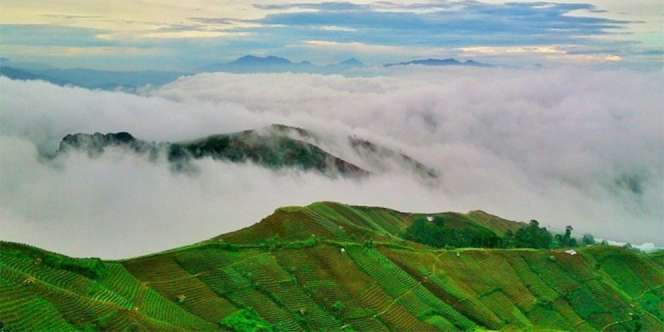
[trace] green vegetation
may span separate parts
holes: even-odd
[[[584,234],[582,238],[582,244],[585,245],[592,245],[596,244],[596,242],[593,235],[589,234]]]
[[[562,248],[570,248],[577,247],[577,241],[572,235],[573,226],[567,226],[564,233],[553,235],[544,227],[540,227],[538,221],[532,219],[528,225],[518,225],[508,228],[504,233],[487,228],[485,223],[478,223],[469,216],[453,213],[444,213],[427,216],[419,215],[414,217],[411,224],[404,233],[403,237],[408,240],[439,248],[532,248],[539,249]],[[582,241],[582,245],[592,245],[596,242],[591,234],[585,234]]]
[[[57,254],[44,251],[30,246],[11,243],[0,243],[0,249],[4,255],[10,255],[16,257],[21,257],[33,259],[36,264],[42,264],[49,267],[69,271],[80,274],[93,279],[101,277],[107,272],[104,264],[100,258],[73,258]]]
[[[167,159],[171,162],[175,170],[190,170],[194,167],[188,162],[192,159],[209,158],[241,163],[250,162],[273,169],[288,168],[317,171],[326,175],[367,176],[369,172],[349,162],[335,156],[313,144],[306,138],[313,138],[310,134],[302,129],[280,125],[273,125],[268,127],[234,133],[215,135],[191,141],[170,143],[157,143],[140,140],[125,132],[103,134],[99,133],[91,134],[74,134],[65,136],[60,144],[59,152],[74,150],[86,151],[90,156],[100,155],[108,147],[124,147],[133,152],[144,154],[149,154],[150,158],[156,158],[161,151],[165,151]]]
[[[420,216],[415,218],[411,226],[407,229],[404,237],[408,240],[417,242],[439,248],[448,247],[500,247],[502,244],[502,239],[489,229],[458,220],[465,217],[453,214],[444,214],[431,217]]]
[[[513,242],[515,247],[524,248],[530,248],[547,249],[552,247],[553,241],[553,235],[544,227],[539,227],[539,222],[535,220],[531,220],[527,227],[520,228],[514,236],[514,240]]]
[[[13,331],[137,330],[212,331],[404,331],[509,330],[655,331],[664,330],[664,256],[661,252],[648,255],[631,249],[592,244],[587,240],[572,253],[556,246],[572,245],[572,229],[556,237],[534,222],[525,224],[507,221],[483,212],[423,214],[404,213],[382,208],[360,207],[324,202],[302,207],[282,208],[253,226],[190,246],[142,257],[120,261],[71,258],[24,245],[0,243],[0,330]]]
[[[269,136],[267,139],[252,131],[236,134],[212,136],[207,138],[189,143],[172,144],[169,148],[169,161],[180,161],[189,157],[200,158],[209,156],[218,159],[224,159],[234,162],[242,162],[251,161],[272,168],[277,168],[293,166],[304,170],[315,169],[321,171],[327,171],[329,165],[334,164],[344,167],[343,171],[363,172],[359,168],[334,157],[316,146],[284,136]]]
[[[242,309],[224,318],[220,323],[223,326],[238,332],[270,332],[274,331],[273,326],[258,316],[258,315],[253,309]]]

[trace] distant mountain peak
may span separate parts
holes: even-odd
[[[347,59],[338,63],[338,65],[350,67],[362,67],[366,65],[354,57],[351,58]]]
[[[358,68],[366,67],[366,65],[357,59],[352,57],[336,63],[325,65],[318,65],[307,60],[297,61],[293,61],[287,58],[276,56],[266,56],[246,55],[229,62],[213,64],[202,67],[202,71],[215,71],[237,73],[251,73],[255,72],[266,73],[279,73],[283,72],[306,73],[332,74],[352,70]]]
[[[452,58],[439,59],[433,58],[423,59],[413,60],[405,62],[393,63],[386,64],[383,66],[387,67],[400,66],[415,65],[436,66],[467,66],[486,67],[491,65],[482,63],[472,60],[460,61],[456,59]]]
[[[243,64],[252,65],[261,64],[278,65],[283,65],[294,63],[288,59],[280,57],[274,56],[265,56],[245,55],[229,63],[230,64]]]

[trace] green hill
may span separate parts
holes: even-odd
[[[628,249],[598,245],[579,248],[572,254],[563,250],[461,248],[457,249],[438,249],[403,239],[407,231],[419,218],[440,217],[449,228],[501,235],[525,226],[478,211],[465,214],[412,214],[381,208],[348,206],[336,203],[322,202],[303,207],[282,208],[253,226],[199,243],[151,255],[119,261],[105,261],[91,258],[77,259],[19,244],[0,243],[0,328],[8,331],[41,330],[129,330],[356,331],[513,330],[648,331],[664,330],[664,269],[661,253],[649,255]]]

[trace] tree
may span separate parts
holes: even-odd
[[[565,233],[561,235],[562,234],[557,234],[555,235],[556,245],[560,247],[576,247],[577,245],[577,240],[574,238],[572,236],[573,227],[569,225],[565,227]]]
[[[571,238],[569,242],[569,247],[576,247],[578,246],[577,239],[573,238]]]
[[[582,238],[582,243],[585,245],[594,245],[596,242],[593,236],[594,235],[588,234],[584,234]]]
[[[456,227],[447,225],[451,222],[440,215],[435,217],[416,217],[413,222],[406,230],[404,237],[408,240],[440,248],[447,247],[495,247],[500,245],[501,239],[491,230],[468,223],[465,227]]]
[[[509,248],[514,247],[514,240],[515,242],[514,236],[515,236],[512,230],[507,230],[503,242],[503,247]]]
[[[572,234],[573,228],[571,225],[567,225],[565,229],[565,232],[562,238],[562,242],[563,246],[570,247],[572,243]]]
[[[436,247],[444,247],[445,243],[445,236],[442,218],[439,220],[434,219],[435,223],[430,222],[424,218],[418,218],[413,223],[406,231],[405,238],[412,241],[421,243]]]
[[[539,222],[536,220],[531,220],[528,226],[522,228],[517,231],[515,235],[515,247],[538,248],[550,248],[552,244],[553,240],[553,236],[548,231],[545,227],[539,227]]]

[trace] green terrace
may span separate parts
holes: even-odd
[[[374,207],[358,207],[323,201],[304,207],[283,207],[253,226],[185,247],[126,260],[108,261],[92,258],[72,258],[25,245],[0,242],[0,331],[131,330],[312,331],[417,331],[496,330],[644,331],[664,330],[664,257],[662,253],[646,254],[630,249],[590,243],[572,249],[572,234],[552,235],[538,225],[512,222],[479,211],[468,213],[415,214]]]

